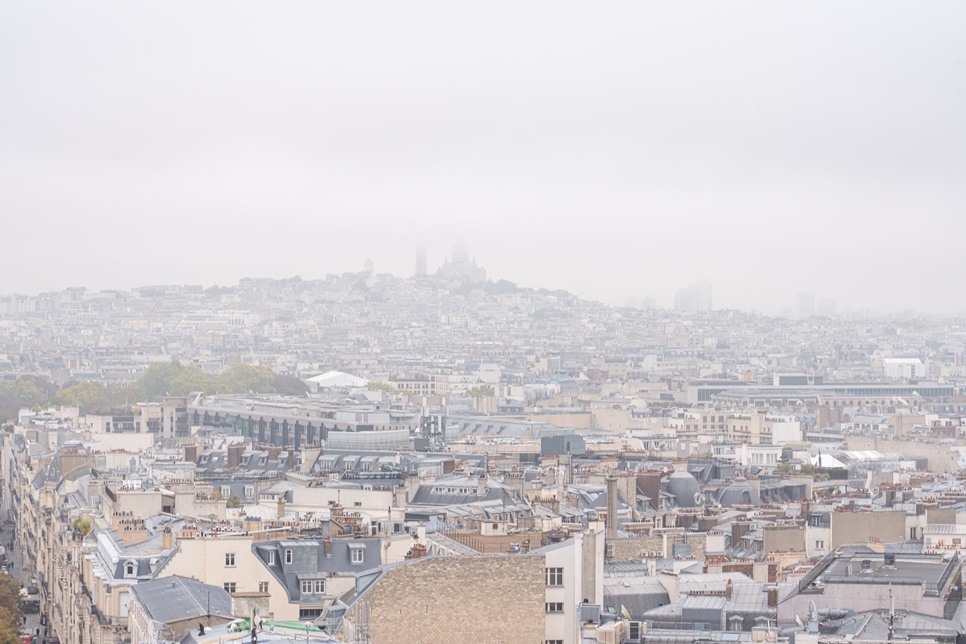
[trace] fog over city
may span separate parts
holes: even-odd
[[[233,284],[243,277],[318,277],[360,269],[369,257],[378,271],[411,276],[418,247],[425,247],[431,272],[462,242],[491,279],[565,290],[613,304],[647,296],[670,308],[678,289],[705,280],[713,286],[715,306],[781,313],[803,290],[836,300],[838,308],[961,313],[966,163],[966,5],[960,2],[662,3],[487,2],[285,3],[219,2],[5,2],[0,3],[0,198],[5,244],[0,293],[34,293],[77,285],[101,289],[172,283]]]

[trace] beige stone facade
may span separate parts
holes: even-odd
[[[372,644],[391,644],[395,642],[416,641],[426,644],[455,642],[541,644],[545,638],[545,558],[539,555],[493,556],[484,555],[471,557],[447,557],[419,559],[388,570],[352,609],[348,616],[349,629],[368,629]]]

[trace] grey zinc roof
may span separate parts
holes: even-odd
[[[229,617],[232,615],[232,602],[230,594],[222,588],[205,584],[193,579],[177,576],[173,576],[155,580],[142,582],[133,586],[131,592],[150,618],[163,623],[168,623],[211,614]]]
[[[316,579],[335,574],[340,575],[356,575],[382,566],[381,538],[335,538],[329,544],[330,556],[325,555],[326,545],[323,541],[311,539],[260,542],[252,547],[262,564],[284,585],[290,601],[300,601],[301,593],[299,583],[301,579]],[[352,563],[351,549],[360,549],[364,551],[361,563]],[[286,549],[293,549],[293,558],[291,563],[285,563],[284,553]],[[269,551],[276,551],[274,563],[269,563]]]

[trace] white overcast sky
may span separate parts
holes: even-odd
[[[232,284],[244,276],[316,278],[360,269],[370,256],[379,272],[412,275],[416,248],[425,245],[431,271],[462,241],[493,278],[566,290],[612,303],[649,295],[669,307],[677,288],[704,279],[713,284],[715,306],[780,312],[802,291],[836,299],[839,309],[966,311],[966,2],[455,2],[60,2],[0,0],[0,213],[3,244],[0,293],[35,293],[79,284],[98,289],[165,283]]]

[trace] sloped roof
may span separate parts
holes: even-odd
[[[178,576],[172,576],[149,581],[140,582],[130,589],[133,595],[149,618],[164,623],[170,623],[211,614],[232,617],[232,602],[230,594],[221,587],[204,584],[194,579]]]

